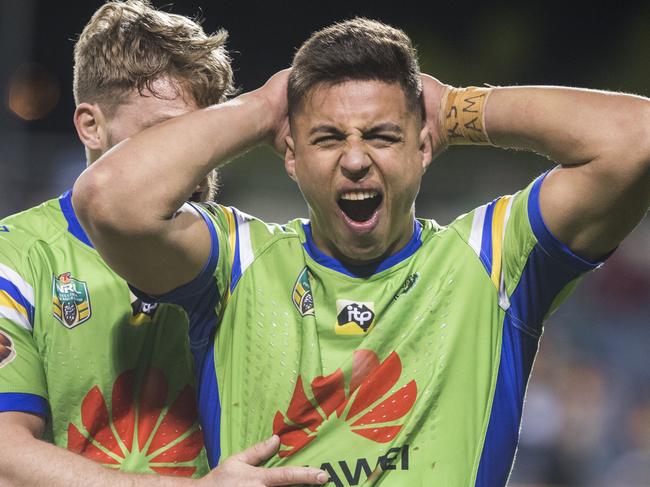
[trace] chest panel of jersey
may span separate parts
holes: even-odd
[[[477,257],[452,229],[427,234],[420,249],[408,259],[367,279],[352,278],[314,262],[305,252],[298,238],[282,239],[264,251],[241,278],[228,303],[216,335],[215,360],[222,411],[221,442],[222,459],[273,432],[281,434],[281,452],[267,464],[324,466],[338,477],[340,485],[356,485],[370,476],[384,485],[468,485],[477,468],[482,440],[487,426],[499,357],[502,310],[498,307],[495,290]],[[303,269],[307,268],[314,309],[304,313],[291,298]],[[370,326],[363,321],[371,311],[374,319]],[[355,328],[355,318],[363,325]]]
[[[33,278],[35,305],[33,339],[44,373],[50,416],[47,423],[48,433],[55,443],[104,464],[135,472],[183,475],[203,475],[208,471],[197,419],[193,366],[187,338],[187,315],[178,305],[149,305],[134,297],[125,281],[112,272],[93,249],[65,231],[56,237],[49,229],[40,233],[48,236],[31,244],[28,253],[29,273]],[[54,201],[45,206],[31,223],[30,230],[39,235],[39,225],[44,215],[50,221],[65,223],[58,207],[58,202]]]

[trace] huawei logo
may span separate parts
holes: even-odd
[[[126,370],[115,380],[111,396],[105,397],[97,385],[86,394],[81,405],[81,421],[79,427],[71,422],[68,427],[68,449],[109,467],[148,473],[156,473],[165,475],[192,476],[197,469],[196,460],[203,447],[203,437],[197,423],[198,416],[194,388],[188,384],[180,391],[171,404],[168,404],[168,384],[162,370],[150,367],[141,385],[136,381],[135,370]]]
[[[328,376],[316,377],[311,383],[311,400],[307,395],[303,383],[302,376],[298,376],[294,392],[285,416],[279,410],[275,415],[272,432],[280,436],[282,448],[279,453],[280,458],[295,454],[318,437],[320,426],[329,421],[344,421],[349,427],[351,432],[378,443],[388,443],[401,431],[402,425],[394,423],[409,412],[415,402],[417,394],[416,381],[412,380],[388,396],[401,377],[402,367],[398,353],[392,352],[381,364],[375,352],[368,350],[358,350],[354,352],[351,376],[347,382],[340,368]]]

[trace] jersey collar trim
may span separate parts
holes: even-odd
[[[60,196],[59,201],[62,212],[68,224],[68,231],[75,237],[83,243],[92,248],[94,248],[92,243],[79,222],[74,211],[71,200],[72,196],[72,191],[70,190]]]
[[[413,234],[410,240],[401,250],[381,261],[359,266],[347,265],[334,258],[323,253],[316,245],[313,239],[310,222],[302,224],[306,240],[303,246],[308,255],[319,264],[353,278],[367,278],[379,273],[405,260],[415,253],[421,246],[422,225],[419,221],[414,219],[414,229]]]

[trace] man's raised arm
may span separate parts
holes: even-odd
[[[79,219],[96,247],[113,269],[141,290],[151,295],[160,295],[190,281],[198,275],[210,256],[211,242],[209,231],[201,216],[192,211],[181,209],[196,187],[210,171],[238,155],[265,141],[281,144],[288,129],[286,110],[286,71],[276,74],[260,89],[240,96],[228,102],[184,115],[152,127],[117,145],[86,170],[74,184],[73,204]]]
[[[479,89],[464,97],[462,91],[448,90],[440,108],[441,84],[429,77],[423,77],[430,126],[439,113],[439,136],[453,145],[455,136],[459,139],[473,137],[474,129],[482,129],[487,141],[501,147],[528,149],[544,155],[560,164],[546,176],[540,191],[540,205],[543,218],[549,230],[575,253],[587,259],[597,259],[612,251],[643,217],[650,203],[650,100],[639,96],[572,88],[534,86]],[[474,97],[481,94],[486,96],[483,117],[479,116],[476,124],[471,124],[478,106]],[[451,119],[470,125],[470,129],[455,131]]]

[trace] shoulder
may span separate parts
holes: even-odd
[[[217,235],[228,239],[232,247],[247,246],[255,255],[275,242],[285,239],[299,239],[301,234],[300,220],[295,220],[285,225],[266,222],[245,212],[233,207],[212,203],[197,205],[190,205],[201,213],[203,217],[209,219]]]
[[[57,198],[45,202],[40,205],[6,217],[0,220],[0,250],[11,253],[11,248],[24,255],[37,242],[52,242],[66,232],[65,225],[62,224],[63,216]]]

